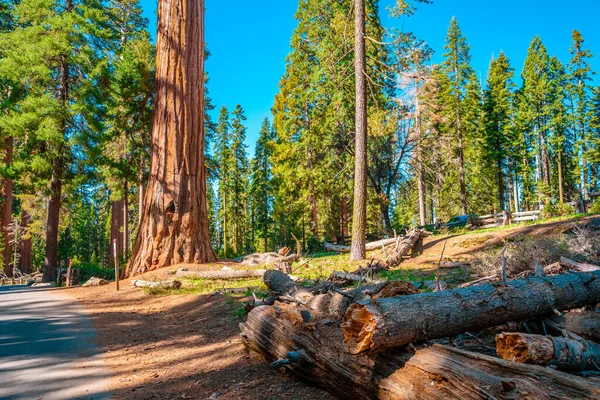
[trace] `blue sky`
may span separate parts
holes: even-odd
[[[435,50],[434,63],[440,60],[450,19],[455,16],[471,47],[472,65],[484,80],[491,56],[503,50],[509,57],[519,76],[529,44],[534,35],[539,35],[550,54],[558,56],[563,63],[568,63],[571,33],[573,29],[581,30],[586,45],[596,56],[591,62],[593,68],[600,73],[600,0],[571,0],[567,2],[556,0],[434,0],[433,4],[421,5],[416,15],[408,19],[400,20],[388,18],[385,6],[392,4],[394,0],[380,0],[383,25],[414,32]],[[297,23],[293,18],[298,4],[296,0],[206,0],[206,38],[211,54],[206,66],[210,76],[209,90],[216,108],[215,115],[223,104],[232,110],[238,102],[246,110],[249,150],[251,154],[263,119],[270,114],[279,81],[285,70],[285,59],[289,51],[289,42]],[[157,0],[141,0],[145,14],[151,21],[150,31],[155,34]]]

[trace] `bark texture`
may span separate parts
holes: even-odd
[[[444,346],[436,345],[419,350],[415,353],[396,350],[374,355],[351,355],[346,352],[343,343],[343,333],[331,316],[304,308],[277,303],[275,306],[260,306],[251,311],[246,322],[240,325],[244,344],[267,358],[274,368],[283,367],[291,370],[298,376],[323,388],[341,399],[408,399],[412,400],[445,399],[587,399],[600,397],[600,385],[560,372],[537,366],[527,366]]]
[[[21,224],[25,231],[27,235],[22,241],[20,246],[19,269],[25,274],[29,274],[33,272],[32,257],[32,240],[28,230],[29,224],[31,223],[32,217],[27,212],[23,210],[21,217]]]
[[[365,301],[354,304],[347,311],[343,328],[348,349],[353,354],[358,354],[368,351],[379,351],[436,338],[445,337],[471,330],[475,331],[502,324],[508,321],[519,321],[551,314],[556,310],[562,310],[600,303],[600,272],[588,273],[572,273],[550,277],[536,277],[504,283],[491,284],[447,291]]]
[[[553,315],[550,320],[555,323],[563,329],[576,334],[586,339],[600,342],[600,312],[568,312],[570,313],[565,313],[560,316]]]
[[[506,360],[515,362],[539,365],[543,366],[552,365],[560,369],[567,370],[581,371],[589,369],[595,369],[596,365],[600,364],[600,345],[590,342],[568,338],[518,333],[503,333],[496,336],[496,346],[497,354]]]
[[[382,246],[388,246],[396,243],[396,238],[389,238],[367,243],[365,245],[365,250],[368,251],[378,250],[382,248]],[[336,244],[325,243],[324,246],[325,250],[333,252],[347,253],[351,253],[351,246],[340,245]]]
[[[363,260],[366,256],[365,246],[366,240],[366,209],[367,187],[367,104],[366,97],[367,93],[366,72],[365,27],[365,0],[355,0],[355,69],[356,91],[355,136],[355,164],[354,187],[354,198],[351,253],[350,259],[354,261]]]
[[[399,243],[394,251],[390,255],[386,261],[387,266],[394,266],[399,265],[410,252],[417,243],[421,237],[422,231],[418,229],[411,229],[406,235]]]
[[[4,243],[4,247],[2,251],[2,260],[5,274],[10,277],[12,276],[11,255],[11,248],[9,244],[8,231],[7,229],[11,222],[13,197],[13,184],[11,179],[4,177],[2,180],[2,218],[1,225],[2,235]],[[13,141],[12,137],[8,137],[5,142],[6,147],[4,153],[4,164],[6,168],[12,163],[13,147]]]
[[[209,239],[204,160],[204,125],[203,121],[204,85],[204,0],[160,0],[158,8],[157,59],[157,86],[152,137],[152,156],[150,173],[142,210],[142,219],[130,262],[126,270],[126,277],[177,263],[196,263],[216,261],[216,256]]]
[[[185,271],[181,270],[176,272],[176,277],[189,277],[213,280],[229,280],[233,279],[256,278],[261,278],[265,274],[266,270],[262,269],[256,270],[233,270],[211,271]]]

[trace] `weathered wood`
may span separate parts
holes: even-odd
[[[136,280],[132,280],[130,285],[134,287],[151,288],[179,289],[182,284],[179,280],[156,281]]]
[[[461,399],[587,399],[600,397],[600,385],[575,376],[537,366],[528,366],[444,346],[436,345],[419,350],[415,353],[397,350],[371,355],[351,355],[346,352],[343,343],[343,333],[336,321],[329,316],[310,309],[311,319],[302,318],[304,308],[277,303],[273,306],[258,307],[249,314],[246,322],[240,325],[244,345],[265,356],[269,361],[279,361],[272,366],[290,369],[298,376],[323,388],[341,399],[399,399],[418,400]]]
[[[283,255],[284,249],[280,249],[280,252],[255,253],[245,256],[237,260],[246,265],[253,266],[257,266],[274,264],[279,263],[291,263],[300,259],[302,254],[301,253],[301,245],[298,239],[292,234],[292,236],[296,242],[297,248],[296,253],[291,255],[286,255],[290,252],[288,251]]]
[[[387,259],[386,262],[388,266],[395,266],[400,264],[409,253],[419,240],[422,234],[422,231],[418,229],[411,229],[407,234],[399,243],[398,245],[392,253]]]
[[[339,271],[334,271],[330,276],[329,280],[337,280],[348,281],[358,283],[362,282],[372,284],[381,283],[381,281],[375,280],[363,275],[356,275],[356,274]]]
[[[581,263],[568,259],[564,257],[561,257],[560,262],[561,265],[566,268],[573,271],[584,272],[589,272],[600,271],[600,266],[585,263]]]
[[[397,242],[396,238],[391,238],[387,239],[384,239],[372,242],[366,243],[365,248],[366,251],[372,251],[381,249],[383,247],[393,245]],[[325,250],[332,252],[350,253],[351,246],[340,245],[325,243],[324,246]]]
[[[593,369],[600,364],[600,345],[591,342],[562,337],[557,337],[518,333],[501,333],[496,336],[496,350],[498,355],[504,359],[515,362],[546,366],[551,365],[564,370],[575,370],[580,371],[588,369]]]
[[[209,271],[200,271],[178,270],[175,274],[175,276],[180,277],[197,278],[213,280],[229,280],[234,279],[257,278],[262,278],[267,270],[263,269],[259,269],[255,270],[231,270]]]
[[[586,274],[577,272],[549,277],[535,277],[503,283],[497,283],[446,291],[365,301],[354,304],[347,311],[343,328],[349,351],[354,355],[367,351],[379,351],[429,339],[444,337],[472,330],[478,330],[502,324],[508,321],[519,321],[552,314],[556,310],[564,310],[600,303],[600,272]]]
[[[586,339],[600,342],[600,312],[574,312],[564,313],[560,316],[553,315],[549,319],[563,329],[576,334]]]

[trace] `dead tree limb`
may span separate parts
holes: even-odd
[[[415,245],[421,237],[422,231],[418,229],[411,229],[407,234],[399,243],[399,244],[395,250],[388,258],[386,261],[387,266],[394,266],[399,265],[410,252]]]
[[[557,337],[519,333],[502,333],[496,336],[496,346],[497,354],[506,360],[515,362],[539,365],[543,366],[552,365],[560,369],[567,370],[581,371],[589,369],[595,369],[600,363],[600,345],[591,342],[562,337]]]
[[[176,280],[158,281],[133,280],[132,280],[130,285],[135,287],[150,288],[157,288],[174,289],[178,289],[181,287],[182,283]]]
[[[594,273],[573,273],[548,277],[535,277],[503,283],[490,284],[435,293],[424,293],[415,295],[364,301],[351,305],[346,314],[343,328],[349,351],[353,354],[358,354],[368,351],[380,351],[430,339],[444,337],[468,331],[474,331],[502,324],[508,321],[519,321],[552,314],[556,310],[570,309],[600,303],[600,272]]]
[[[573,312],[565,313],[561,316],[551,315],[550,320],[565,330],[572,332],[586,339],[600,342],[600,312],[587,311],[589,312]]]

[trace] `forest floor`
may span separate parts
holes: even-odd
[[[316,400],[333,399],[327,393],[269,369],[264,361],[244,348],[239,336],[238,325],[244,316],[243,303],[250,298],[244,296],[214,294],[221,287],[262,286],[259,280],[243,280],[235,282],[209,282],[201,280],[185,280],[183,289],[165,292],[132,288],[129,281],[121,281],[121,291],[116,292],[114,283],[100,287],[71,289],[66,292],[83,304],[91,314],[105,362],[114,374],[109,383],[115,399],[265,399],[272,400],[279,399]],[[600,225],[600,216],[589,216],[525,226],[518,226],[482,232],[427,237],[415,252],[414,256],[390,274],[389,278],[409,280],[427,279],[434,274],[442,252],[446,261],[468,261],[482,252],[502,248],[504,241],[521,235],[540,236],[561,233],[577,225],[590,224]],[[333,270],[352,270],[367,263],[350,263],[347,255],[317,254],[294,265],[294,274],[306,278],[325,277]],[[219,270],[223,268],[248,269],[240,264],[225,262],[206,265],[186,265],[190,270]],[[145,274],[135,279],[160,280],[173,278],[172,274],[180,265]],[[468,279],[469,271],[452,269],[444,272],[454,279]]]

